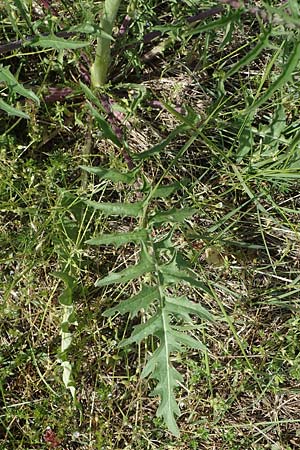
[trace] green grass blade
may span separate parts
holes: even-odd
[[[217,20],[212,21],[205,25],[200,25],[196,27],[192,30],[187,32],[188,37],[189,36],[194,36],[198,34],[206,32],[217,29],[218,30],[226,26],[231,22],[238,19],[240,15],[239,13],[234,13],[236,14],[230,14]]]
[[[300,59],[300,41],[295,43],[289,59],[285,65],[283,70],[281,74],[277,79],[257,101],[252,105],[248,108],[247,112],[250,112],[260,107],[272,97],[274,93],[283,87],[287,82],[291,80],[293,73],[297,67],[298,63]]]
[[[260,39],[258,44],[249,52],[242,58],[226,73],[225,78],[226,79],[232,76],[244,66],[249,64],[259,56],[262,51],[266,48],[268,44],[268,40],[270,33],[268,32],[262,35]]]
[[[14,0],[14,2],[19,11],[21,16],[26,23],[31,32],[34,32],[32,24],[29,13],[28,14],[27,6],[25,2],[20,0]]]

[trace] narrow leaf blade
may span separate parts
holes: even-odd
[[[94,174],[100,178],[101,179],[109,180],[113,182],[120,182],[129,184],[133,182],[134,181],[136,177],[136,173],[134,172],[124,173],[119,171],[115,169],[104,169],[99,167],[79,166],[82,169],[88,172],[89,173]]]
[[[98,124],[100,129],[102,130],[103,134],[106,138],[111,140],[114,144],[120,148],[122,147],[122,143],[121,142],[116,135],[112,130],[108,123],[106,122],[105,118],[101,116],[101,115],[93,106],[88,103],[88,106],[92,114],[95,118]]]
[[[77,49],[85,47],[90,45],[90,42],[86,41],[76,41],[74,40],[61,38],[54,35],[49,35],[51,36],[40,36],[35,39],[28,44],[28,45],[41,47],[47,49],[47,48],[51,48],[56,50],[73,49]]]
[[[151,156],[158,154],[163,151],[165,150],[165,149],[177,135],[181,133],[186,129],[186,125],[181,124],[171,132],[170,133],[164,140],[150,148],[150,149],[138,154],[134,154],[133,157],[136,160],[142,160],[147,159]]]
[[[284,66],[283,70],[280,76],[276,79],[262,96],[248,109],[248,112],[252,111],[258,108],[271,98],[274,93],[278,90],[284,86],[284,84],[291,80],[293,73],[297,67],[300,57],[300,42],[297,42],[294,46],[294,48],[287,62]]]
[[[9,115],[23,118],[28,119],[30,119],[29,115],[22,111],[10,105],[4,101],[5,100],[0,99],[0,109],[1,109],[7,113]]]
[[[124,203],[96,202],[97,201],[86,200],[85,203],[89,206],[97,210],[101,211],[106,215],[126,216],[133,217],[139,217],[142,212],[143,202],[128,203]]]
[[[0,81],[1,81],[5,82],[8,86],[10,88],[15,92],[23,96],[32,100],[38,104],[39,105],[40,103],[39,99],[34,93],[34,92],[24,87],[15,77],[10,71],[8,67],[0,67]]]

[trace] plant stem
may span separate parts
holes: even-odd
[[[94,63],[91,68],[91,79],[93,87],[98,87],[102,86],[106,83],[107,75],[110,64],[111,55],[110,54],[110,49],[111,41],[108,37],[104,35],[97,38],[96,54]],[[111,36],[113,27],[120,4],[122,0],[105,0],[103,13],[100,22],[101,29],[107,34]]]

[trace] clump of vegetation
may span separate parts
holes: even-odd
[[[140,1],[106,0],[100,3],[89,0],[77,2],[11,1],[2,6],[0,83],[1,89],[0,188],[1,348],[0,387],[1,391],[0,440],[5,450],[37,447],[94,449],[225,448],[296,448],[299,369],[299,244],[299,117],[299,4],[295,1],[266,3],[254,2]]]

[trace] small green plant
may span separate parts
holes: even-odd
[[[103,234],[88,240],[86,244],[97,245],[113,245],[118,247],[132,242],[139,247],[139,255],[137,263],[119,272],[113,272],[95,282],[97,287],[122,284],[138,279],[141,287],[137,294],[104,312],[104,316],[109,317],[119,313],[124,314],[128,313],[132,319],[141,311],[145,311],[145,318],[142,324],[135,326],[131,336],[121,342],[121,347],[140,342],[154,336],[157,343],[155,351],[150,355],[141,377],[150,377],[158,382],[152,394],[160,396],[160,404],[156,415],[162,416],[169,430],[177,436],[179,432],[175,418],[180,412],[175,398],[174,389],[184,380],[172,362],[172,354],[181,352],[184,346],[205,351],[205,347],[200,340],[184,332],[184,324],[193,322],[193,317],[197,316],[206,321],[213,321],[213,315],[199,303],[189,300],[186,295],[178,295],[180,283],[201,289],[205,294],[211,294],[209,289],[191,270],[188,263],[177,247],[173,239],[176,225],[183,222],[197,212],[197,209],[187,207],[162,211],[151,211],[151,198],[166,198],[173,189],[174,185],[161,187],[158,185],[153,189],[145,182],[143,189],[145,193],[144,199],[133,203],[111,203],[86,200],[87,205],[107,216],[123,216],[137,219],[137,225],[132,231]],[[83,167],[82,168],[97,175],[102,179],[132,184],[136,179],[137,171],[132,171],[126,175],[118,170]]]

